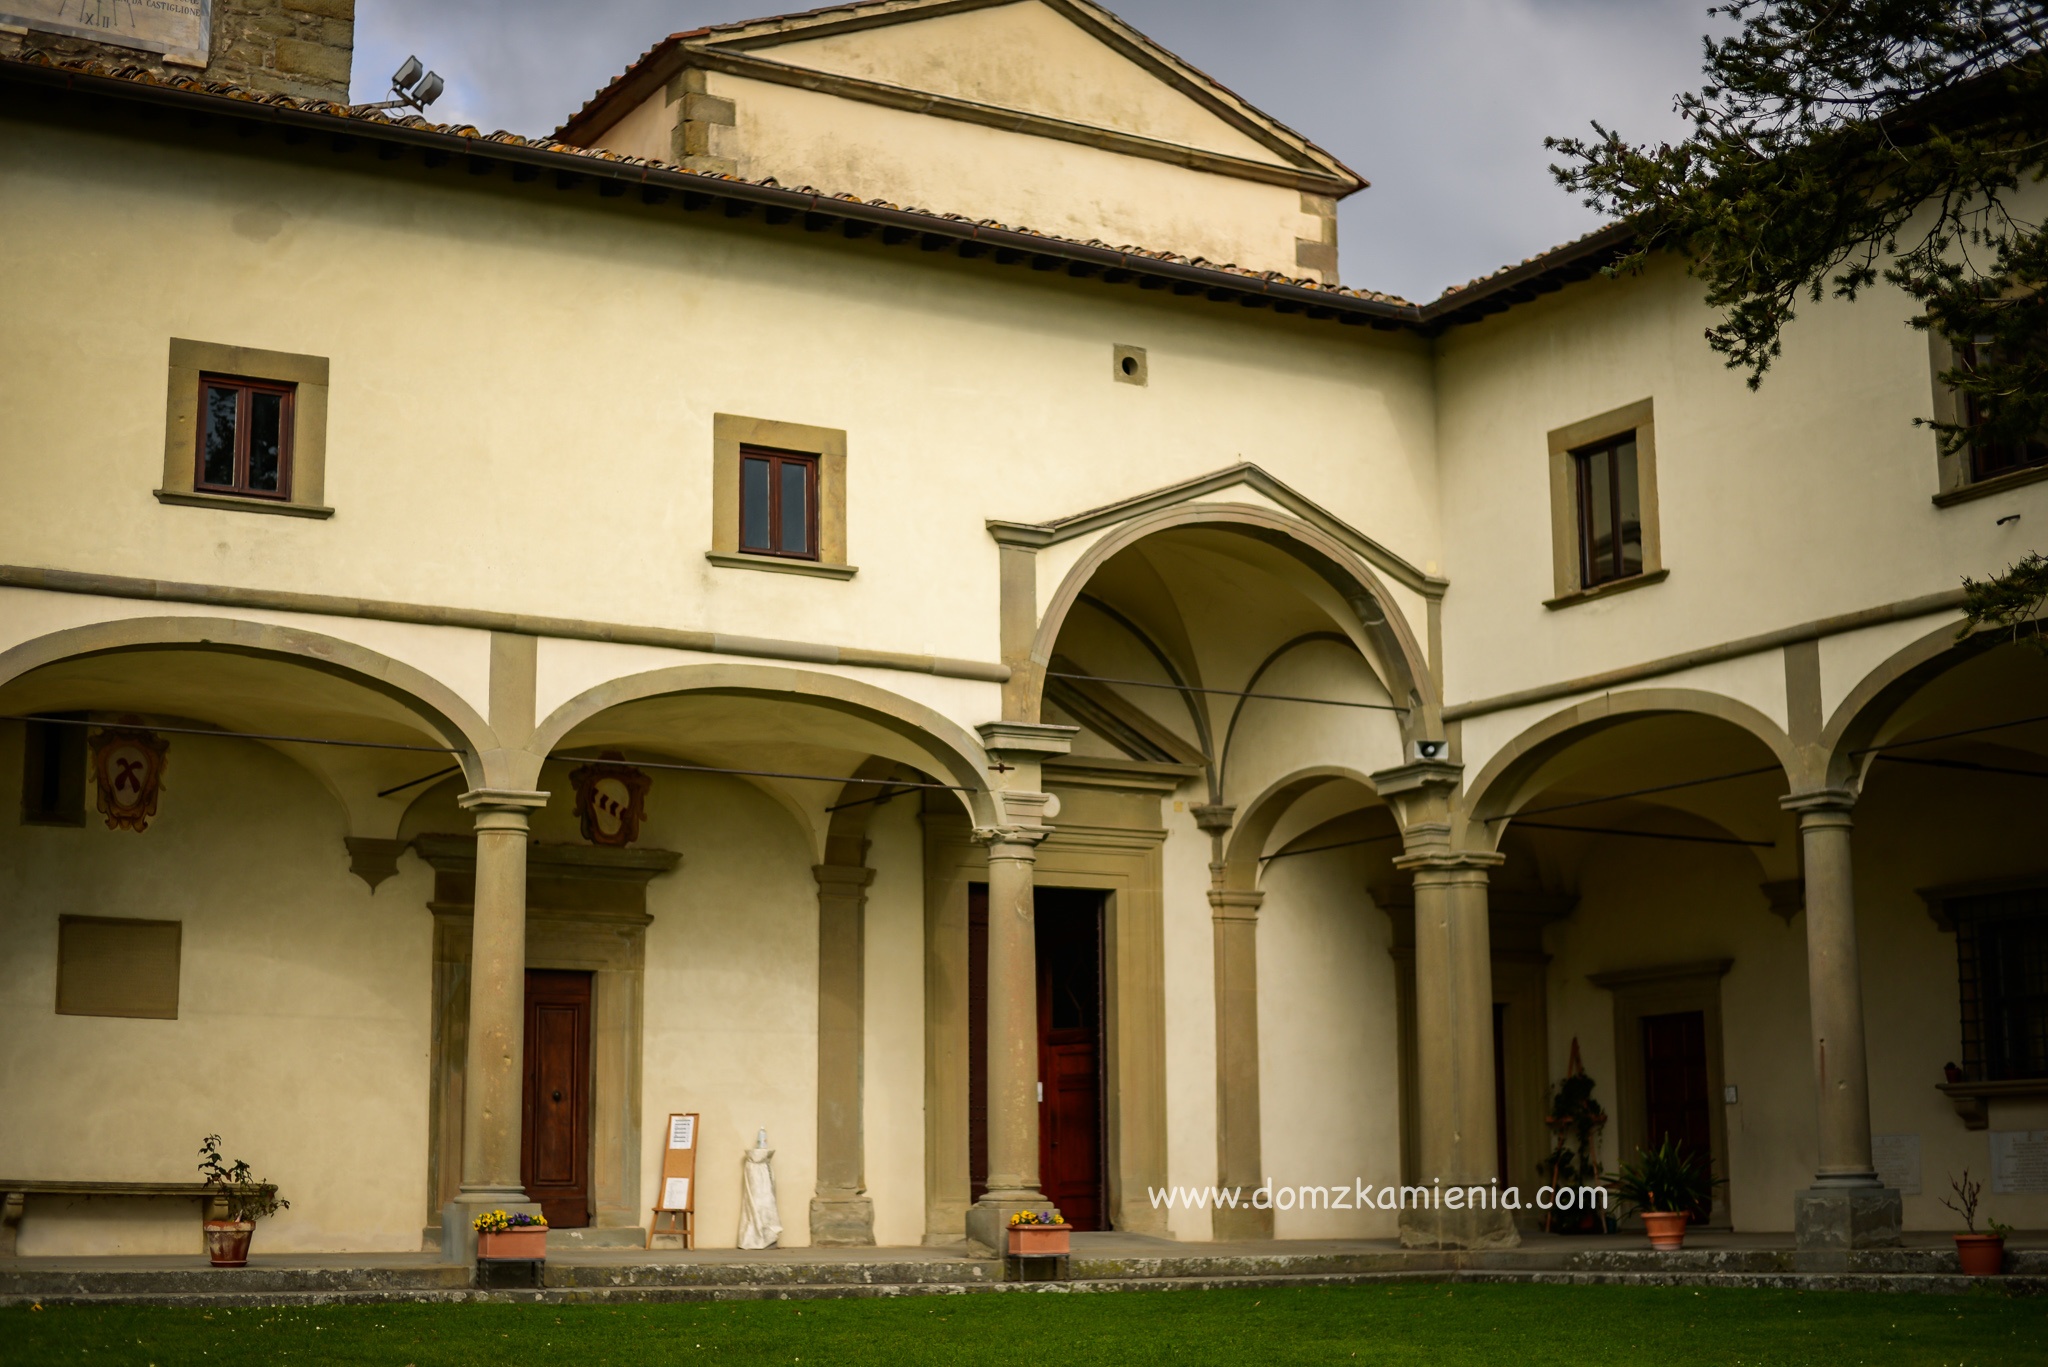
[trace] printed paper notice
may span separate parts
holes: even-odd
[[[688,1208],[689,1198],[690,1179],[685,1177],[670,1177],[665,1182],[662,1205],[663,1210],[680,1211]]]
[[[1921,1195],[1921,1136],[1916,1133],[1899,1134],[1872,1134],[1873,1161],[1881,1183],[1906,1195]]]
[[[695,1115],[677,1115],[671,1117],[671,1132],[669,1142],[669,1149],[689,1149],[693,1147]]]
[[[1993,1178],[1992,1189],[1995,1194],[2031,1194],[2048,1192],[2048,1130],[2016,1131],[1992,1131],[1990,1135],[1991,1162]]]

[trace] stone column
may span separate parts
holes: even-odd
[[[471,1223],[477,1213],[496,1208],[540,1211],[522,1189],[520,1168],[523,1113],[523,1060],[528,812],[547,804],[546,792],[478,788],[461,796],[460,804],[475,815],[476,853],[467,1059],[465,1063],[461,1186],[442,1213],[444,1261],[474,1262],[476,1239]]]
[[[1520,1243],[1511,1212],[1494,1206],[1499,1191],[1493,1048],[1493,1012],[1487,870],[1503,861],[1496,852],[1456,848],[1459,819],[1451,804],[1461,780],[1461,767],[1446,761],[1419,761],[1372,775],[1376,787],[1400,819],[1406,852],[1393,862],[1414,876],[1417,1181],[1437,1193],[1428,1207],[1401,1211],[1401,1239],[1409,1247],[1478,1249],[1512,1247]]]
[[[873,1201],[864,1194],[864,913],[866,894],[875,872],[863,866],[819,865],[812,869],[818,884],[819,928],[819,979],[817,1141],[817,1185],[810,1212],[811,1240],[816,1246],[873,1246]]]
[[[1197,804],[1190,809],[1197,826],[1212,839],[1211,886],[1207,895],[1211,907],[1217,1086],[1217,1146],[1218,1186],[1239,1191],[1239,1206],[1214,1209],[1211,1234],[1218,1240],[1273,1238],[1274,1218],[1271,1209],[1254,1209],[1249,1202],[1262,1183],[1262,1170],[1256,929],[1263,892],[1227,887],[1227,838],[1234,824],[1235,807],[1223,804]]]
[[[1856,795],[1845,789],[1824,789],[1786,796],[1780,804],[1798,815],[1803,849],[1810,1011],[1816,1075],[1819,1163],[1813,1188],[1795,1195],[1795,1242],[1800,1250],[1836,1251],[1898,1245],[1902,1220],[1901,1195],[1881,1185],[1872,1158],[1868,1076],[1851,858],[1852,809]]]
[[[1263,892],[1212,888],[1208,894],[1212,911],[1217,1059],[1217,1135],[1219,1187],[1239,1189],[1239,1204],[1235,1209],[1218,1207],[1211,1218],[1214,1239],[1271,1239],[1275,1233],[1272,1209],[1254,1209],[1249,1203],[1262,1182],[1261,1128],[1256,928]]]
[[[988,847],[987,1033],[987,1190],[966,1215],[968,1236],[992,1248],[1002,1248],[1009,1216],[1021,1208],[1041,1209],[1048,1205],[1039,1185],[1039,1072],[1033,876],[1036,845],[1051,832],[1044,827],[1006,827],[983,833]]]

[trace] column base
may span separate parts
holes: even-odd
[[[1487,1250],[1519,1247],[1521,1241],[1509,1209],[1475,1209],[1419,1208],[1400,1211],[1400,1240],[1403,1248],[1450,1250]]]
[[[535,1216],[543,1214],[539,1203],[528,1200],[524,1190],[513,1188],[498,1190],[462,1191],[444,1205],[441,1214],[441,1258],[444,1263],[472,1264],[476,1261],[477,1237],[473,1222],[480,1213],[501,1209],[513,1214],[522,1211]]]
[[[875,1245],[873,1201],[868,1197],[856,1195],[815,1196],[810,1203],[810,1239],[812,1246],[833,1247],[871,1247]]]
[[[1271,1240],[1275,1237],[1273,1210],[1269,1209],[1257,1209],[1241,1203],[1236,1209],[1227,1207],[1215,1209],[1212,1216],[1212,1239],[1216,1242],[1246,1240]]]
[[[1902,1198],[1898,1190],[1877,1186],[1849,1187],[1816,1187],[1795,1194],[1795,1247],[1801,1251],[1843,1252],[1858,1249],[1898,1246],[1901,1242]]]
[[[1033,1193],[1003,1193],[985,1196],[966,1211],[966,1237],[1000,1255],[1007,1250],[1007,1228],[1011,1217],[1018,1211],[1040,1212],[1057,1208],[1046,1197]]]

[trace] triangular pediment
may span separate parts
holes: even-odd
[[[909,89],[1277,166],[1341,170],[1333,159],[1085,0],[912,0],[902,3],[821,11],[707,34],[701,45],[858,80]]]
[[[702,67],[1036,135],[1086,142],[1261,181],[1274,178],[1325,194],[1346,195],[1367,183],[1327,152],[1087,0],[876,0],[678,33],[660,43],[565,123],[557,136],[585,146],[682,69]]]

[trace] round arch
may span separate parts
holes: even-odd
[[[343,679],[400,703],[461,752],[457,757],[471,786],[481,786],[498,776],[486,774],[486,757],[499,749],[496,734],[480,714],[448,686],[424,672],[355,643],[300,628],[228,618],[175,616],[119,619],[64,629],[31,639],[0,653],[0,688],[41,667],[86,657],[157,650],[191,649],[254,656],[312,669]]]
[[[707,663],[674,666],[608,680],[563,703],[536,727],[525,755],[534,771],[574,728],[610,709],[645,699],[688,693],[736,695],[788,700],[794,704],[823,708],[873,723],[907,740],[933,760],[941,778],[970,791],[958,794],[976,824],[996,824],[994,799],[986,777],[986,754],[973,735],[931,708],[873,685],[823,672],[750,664]]]
[[[1040,718],[1045,678],[1055,643],[1074,605],[1102,565],[1119,552],[1156,533],[1183,528],[1207,528],[1237,533],[1285,551],[1337,591],[1354,610],[1356,621],[1340,623],[1386,677],[1389,693],[1409,707],[1402,720],[1404,740],[1423,737],[1440,727],[1441,702],[1425,656],[1383,581],[1359,557],[1333,537],[1301,519],[1251,504],[1195,504],[1174,506],[1132,519],[1096,542],[1070,570],[1048,604],[1032,642],[1024,702],[1029,720]]]
[[[1344,766],[1319,766],[1297,771],[1275,781],[1244,807],[1234,823],[1225,856],[1225,886],[1232,891],[1256,891],[1259,885],[1260,861],[1267,841],[1278,824],[1295,803],[1310,792],[1331,782],[1348,781],[1377,797],[1377,790],[1365,774]]]
[[[1917,638],[1870,670],[1836,708],[1822,731],[1821,750],[1824,757],[1823,781],[1829,787],[1848,787],[1857,780],[1864,765],[1857,751],[1877,741],[1902,705],[1934,679],[2000,645],[1995,633],[1979,633],[1959,640],[1953,623]]]
[[[1553,714],[1525,729],[1497,752],[1467,788],[1465,807],[1474,838],[1492,847],[1500,836],[1494,825],[1496,818],[1511,815],[1522,799],[1529,780],[1548,761],[1588,735],[1629,720],[1661,714],[1685,713],[1721,719],[1752,736],[1766,747],[1791,781],[1800,773],[1796,751],[1784,729],[1760,711],[1735,699],[1701,690],[1660,687],[1601,695]]]

